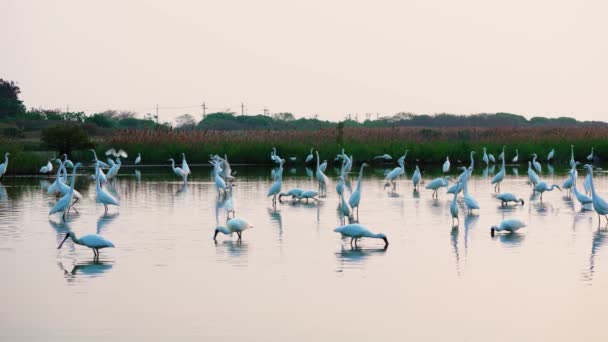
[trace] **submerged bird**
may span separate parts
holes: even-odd
[[[445,173],[449,172],[450,168],[450,164],[449,157],[450,156],[446,157],[446,161],[443,164],[443,169],[442,167],[443,173]]]
[[[71,238],[74,243],[80,245],[90,248],[93,250],[95,258],[99,258],[99,249],[108,248],[114,248],[115,246],[112,242],[102,236],[98,234],[89,234],[78,238],[73,231],[69,231],[63,240],[58,247],[60,250],[67,238]]]
[[[524,227],[526,227],[526,224],[521,221],[517,219],[508,219],[503,221],[497,226],[492,226],[491,229],[491,236],[494,236],[496,232],[506,231],[507,232],[512,233]]]
[[[237,241],[242,241],[242,235],[243,231],[254,227],[245,220],[240,218],[233,218],[227,221],[226,226],[218,226],[215,230],[213,238],[215,241],[217,236],[220,232],[226,235],[231,235],[232,233],[236,233],[238,237]]]
[[[593,207],[598,215],[598,228],[601,224],[601,216],[605,216],[608,222],[608,203],[597,194],[594,186],[593,179],[593,167],[586,163],[585,167],[589,174],[591,175],[590,180]]]
[[[518,197],[511,193],[501,193],[496,196],[497,199],[501,201],[501,206],[506,206],[510,202],[521,203],[521,205],[524,205],[524,201],[522,198],[518,198]]]
[[[11,154],[8,152],[6,152],[5,155],[4,163],[0,164],[0,179],[3,177],[7,170],[9,158],[7,157]]]
[[[372,233],[369,229],[362,225],[358,224],[349,224],[334,229],[335,232],[340,233],[344,237],[349,237],[351,238],[350,242],[351,246],[357,246],[357,241],[362,238],[371,238],[380,239],[384,240],[385,244],[385,249],[389,243],[387,238],[385,234],[378,234]]]
[[[542,181],[540,182],[534,186],[534,191],[540,193],[540,199],[542,203],[543,192],[549,192],[556,188],[561,191],[561,189],[558,185],[554,184],[550,186],[548,186],[546,182]]]

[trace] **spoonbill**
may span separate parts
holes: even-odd
[[[385,187],[391,184],[393,185],[393,190],[397,189],[396,188],[396,180],[400,175],[404,173],[404,162],[402,161],[403,162],[399,163],[400,166],[395,168],[387,174],[385,178],[386,182]]]
[[[542,167],[540,163],[536,161],[537,159],[537,155],[535,152],[533,155],[532,164],[538,173],[541,173],[542,171]]]
[[[518,197],[511,193],[501,193],[496,196],[497,199],[501,201],[501,206],[507,206],[509,202],[521,203],[522,207],[524,205],[524,201],[522,198],[518,198]]]
[[[608,203],[603,199],[596,193],[593,181],[593,168],[590,164],[583,165],[591,176],[590,181],[593,207],[598,215],[598,228],[601,224],[601,216],[605,216],[608,221]]]
[[[452,218],[452,227],[454,227],[454,220],[456,220],[457,224],[458,227],[459,223],[459,216],[458,218],[459,211],[457,203],[457,193],[454,193],[453,195],[453,199],[450,205],[450,211]]]
[[[546,182],[542,181],[540,182],[534,186],[534,191],[540,193],[540,199],[542,203],[542,201],[543,193],[552,191],[556,188],[561,191],[561,189],[558,185],[554,184],[550,186],[546,183]]]
[[[518,149],[516,149],[516,155],[512,160],[513,163],[518,163],[518,158],[519,160],[518,153]]]
[[[381,159],[387,161],[392,160],[392,157],[388,154],[382,154],[384,155],[375,156],[374,159]]]
[[[362,179],[364,167],[365,167],[369,166],[365,163],[361,163],[360,169],[356,187],[354,192],[351,195],[349,199],[349,204],[353,210],[356,208],[357,214],[357,221],[358,219],[358,210],[360,202],[361,197],[361,193]]]
[[[7,157],[11,154],[8,152],[6,152],[5,155],[4,163],[0,164],[0,179],[3,177],[7,170],[9,158]]]
[[[577,190],[576,181],[576,177],[573,177],[573,183],[572,188],[576,198],[582,206],[582,210],[583,210],[587,209],[587,205],[592,203],[592,199],[588,196],[582,193],[581,193]]]
[[[591,148],[591,153],[587,156],[587,160],[589,161],[593,161],[594,157],[594,147]]]
[[[141,162],[141,153],[138,153],[138,155],[135,160],[134,163],[134,165],[140,164]]]
[[[389,242],[385,234],[378,234],[372,233],[369,229],[362,225],[358,224],[350,224],[341,226],[334,229],[335,232],[340,233],[344,237],[349,237],[351,238],[350,242],[351,246],[357,246],[357,241],[362,238],[371,238],[380,239],[384,240],[385,244],[385,248],[388,247]]]
[[[486,151],[486,147],[483,147],[483,155],[482,159],[486,165],[489,165],[489,158]]]
[[[432,198],[433,197],[434,198],[438,197],[438,190],[442,187],[446,187],[449,185],[449,181],[451,180],[449,176],[445,176],[445,177],[435,179],[426,184],[425,188],[429,190],[433,190]]]
[[[524,227],[526,227],[526,224],[521,221],[517,219],[508,219],[503,221],[497,226],[492,226],[491,229],[491,234],[492,238],[494,236],[496,232],[506,231],[507,232],[512,233]]]
[[[532,168],[531,163],[532,162],[528,161],[528,173],[530,184],[534,187],[540,182],[540,178]]]
[[[412,177],[412,181],[414,186],[414,189],[418,189],[421,179],[421,174],[418,165],[416,165],[415,170]]]
[[[185,153],[182,153],[182,164],[181,168],[185,173],[185,183],[187,180],[187,176],[191,174],[191,171],[187,162],[186,159]]]
[[[85,235],[80,238],[79,239],[73,231],[69,231],[58,247],[57,249],[60,249],[68,238],[71,238],[74,243],[80,245],[90,248],[93,250],[95,258],[99,258],[99,250],[105,248],[114,248],[115,246],[112,242],[102,236],[98,234],[91,234]]]
[[[298,188],[290,189],[290,190],[286,192],[282,192],[278,195],[278,199],[280,203],[283,196],[284,197],[291,196],[293,200],[301,194],[304,190]]]
[[[105,209],[104,213],[108,213],[108,205],[120,206],[119,205],[119,203],[117,199],[113,197],[113,196],[103,189],[101,188],[100,183],[100,179],[99,174],[100,173],[96,172],[97,176],[95,181],[96,187],[96,203],[98,203],[103,204]],[[96,164],[95,167],[99,169],[99,165]]]
[[[70,189],[50,210],[49,215],[60,212],[64,212],[62,216],[64,221],[65,221],[68,212],[73,203],[72,202],[74,195],[74,189],[76,178],[76,170],[83,164],[77,163],[74,167],[72,171],[72,179]]]
[[[238,237],[237,241],[242,241],[242,235],[243,231],[254,227],[245,220],[240,218],[233,218],[227,221],[226,226],[220,226],[216,227],[215,232],[213,238],[215,242],[217,236],[220,232],[226,235],[231,235],[232,233],[236,233]]]
[[[39,172],[43,174],[47,174],[51,172],[52,172],[53,168],[51,161],[49,161],[51,160],[47,161],[47,164],[40,168]]]
[[[570,166],[573,167],[575,166],[574,151],[574,145],[571,145],[571,151]]]
[[[175,162],[173,158],[168,159],[168,161],[172,162],[171,167],[173,171],[177,176],[182,178],[183,182],[183,184],[186,184],[187,182],[187,175],[186,171],[179,167],[175,167]]]
[[[316,154],[317,168],[316,172],[316,176],[319,186],[319,192],[322,194],[326,193],[326,187],[328,182],[328,178],[327,177],[320,168],[320,162],[319,153],[317,149]]]
[[[312,199],[316,201],[318,201],[318,199],[316,198],[319,194],[319,192],[311,190],[307,190],[309,191],[304,191],[296,197],[300,200],[305,199],[306,199],[306,203],[308,203],[308,199]]]
[[[496,192],[500,192],[500,185],[502,181],[503,181],[506,174],[505,160],[503,157],[502,162],[501,170],[495,175],[491,181],[491,184],[495,184],[494,191]],[[504,146],[503,148],[503,153],[504,151]]]
[[[306,158],[305,161],[306,165],[307,164],[313,160],[313,148],[311,148],[310,153]]]
[[[446,161],[443,164],[443,169],[442,167],[443,173],[445,173],[449,172],[450,168],[450,164],[449,157],[450,156],[446,157]]]
[[[547,161],[549,161],[553,159],[554,158],[555,150],[556,149],[551,149],[551,150],[547,156]]]

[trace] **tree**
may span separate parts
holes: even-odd
[[[25,113],[25,107],[22,102],[18,97],[20,93],[20,89],[15,82],[11,81],[6,81],[0,78],[0,119],[3,118],[14,117]]]
[[[281,113],[277,113],[273,114],[273,118],[276,120],[286,121],[290,121],[295,120],[295,118],[293,114],[289,112],[279,112]]]
[[[196,127],[196,121],[192,115],[188,114],[184,114],[179,116],[176,118],[176,127],[179,129],[192,129]]]
[[[74,150],[94,147],[92,143],[89,139],[87,132],[79,126],[73,125],[64,125],[60,126],[56,126],[47,128],[42,131],[41,140],[49,147],[54,149],[59,152],[60,155],[65,153],[69,154]]]

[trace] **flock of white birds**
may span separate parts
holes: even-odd
[[[344,184],[354,164],[353,155],[348,156],[343,148],[334,160],[341,165],[336,185],[337,196],[342,225],[334,230],[350,240],[351,246],[357,246],[358,240],[365,238],[383,239],[386,248],[389,243],[385,234],[376,233],[359,223],[359,208],[362,197],[362,178],[367,162],[360,165],[356,186],[347,199]],[[577,166],[581,164],[574,158],[574,145],[571,149],[570,168],[567,179],[563,183],[562,187],[556,184],[549,185],[538,176],[543,170],[536,153],[532,155],[532,160],[528,162],[528,175],[533,194],[539,194],[541,203],[545,192],[563,189],[574,194],[584,210],[595,210],[598,215],[598,225],[601,225],[601,216],[606,217],[608,223],[608,205],[596,192],[593,181],[593,167],[590,163],[583,166],[587,173],[583,183],[584,191],[578,191],[576,179],[578,175]],[[328,165],[326,159],[322,164],[318,151],[311,150],[305,161],[306,165],[317,163],[315,176],[318,183],[318,190],[308,190],[296,188],[282,191],[283,167],[286,159],[281,158],[274,147],[270,155],[270,160],[278,165],[278,169],[273,169],[273,182],[268,191],[267,196],[272,198],[273,208],[285,197],[290,197],[294,201],[317,201],[321,198],[327,198],[327,187],[330,180],[325,173]],[[224,196],[224,206],[228,214],[226,225],[217,227],[214,233],[213,240],[220,233],[228,235],[236,234],[241,242],[243,232],[253,226],[244,219],[234,217],[234,203],[231,199],[236,177],[230,166],[227,156],[211,155],[209,162],[213,167],[213,177],[218,196]],[[59,198],[48,214],[60,213],[64,221],[71,210],[77,211],[75,206],[82,196],[75,188],[78,168],[83,164],[71,162],[66,154],[54,160],[57,165],[55,181],[48,187],[48,194]],[[460,167],[461,172],[456,181],[447,176],[427,181],[425,188],[432,191],[432,198],[438,197],[440,188],[446,188],[448,193],[454,195],[449,208],[453,227],[458,227],[459,215],[458,197],[462,193],[468,216],[481,209],[478,203],[468,189],[468,182],[475,166],[474,151],[470,151],[470,167]],[[92,178],[95,182],[96,203],[103,204],[106,214],[109,206],[120,206],[119,200],[103,188],[104,184],[116,177],[122,165],[121,158],[128,158],[126,151],[111,149],[106,152],[108,163],[99,160],[95,150],[91,150],[93,157],[95,172]],[[510,192],[502,192],[500,187],[506,176],[506,166],[505,146],[496,159],[484,146],[482,161],[487,165],[501,161],[501,169],[491,180],[497,198],[503,206],[513,203],[524,206],[525,201],[520,197]],[[75,243],[92,249],[97,259],[101,248],[115,247],[113,243],[99,234],[91,234],[80,237],[70,230],[58,248],[70,237]],[[392,191],[396,191],[398,179],[405,173],[407,150],[397,161],[398,166],[385,175],[385,188],[390,187]],[[512,218],[490,228],[491,235],[500,232],[512,233],[526,226],[521,220]],[[182,153],[181,166],[177,166],[173,158],[169,159],[172,170],[186,185],[191,171],[186,160],[186,156]],[[414,190],[418,192],[422,179],[421,172],[416,164],[411,180]],[[0,164],[0,179],[5,175],[8,165],[10,153],[5,153],[4,163]],[[50,159],[39,171],[44,174],[51,174],[54,168]],[[386,153],[373,158],[386,163],[392,161],[392,157]],[[441,170],[447,174],[452,166],[447,156]],[[545,160],[550,163],[556,152],[552,149]],[[519,162],[519,151],[517,149],[512,161],[515,165]],[[592,162],[595,158],[593,148],[587,160]],[[133,164],[141,163],[141,154],[138,155]],[[72,176],[68,186],[68,169],[71,169]],[[297,157],[289,157],[290,162],[295,162]]]

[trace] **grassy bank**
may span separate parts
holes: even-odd
[[[593,146],[598,157],[608,156],[608,128],[509,128],[493,129],[471,128],[451,128],[439,129],[401,127],[397,128],[340,128],[309,131],[162,131],[130,130],[120,131],[105,139],[97,142],[98,154],[110,147],[123,148],[131,155],[127,163],[131,164],[138,152],[142,154],[143,164],[164,164],[170,156],[180,160],[182,151],[191,163],[206,163],[210,154],[227,154],[231,163],[269,164],[271,147],[276,147],[280,156],[286,159],[295,156],[301,164],[312,148],[319,151],[322,159],[332,160],[340,149],[345,148],[347,153],[353,155],[356,163],[371,160],[374,156],[389,153],[395,160],[409,148],[408,162],[418,159],[422,164],[442,163],[448,155],[452,161],[469,161],[469,151],[477,151],[476,160],[481,160],[484,146],[497,157],[504,144],[509,162],[515,154],[515,149],[519,149],[520,161],[531,160],[531,153],[538,153],[542,162],[553,147],[556,151],[555,162],[567,162],[570,158],[570,145],[574,143],[576,159],[583,162]],[[9,174],[35,174],[47,159],[56,155],[51,151],[32,151],[31,147],[26,149],[17,141],[0,143],[0,152],[8,151],[12,153],[9,164]],[[71,156],[71,160],[90,162],[92,157],[89,151],[77,151]]]

